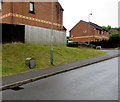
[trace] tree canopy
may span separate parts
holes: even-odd
[[[112,46],[119,47],[120,45],[120,34],[118,33],[112,33],[110,36],[109,40],[108,40]]]
[[[115,29],[119,31],[120,31],[120,27],[112,27],[109,25],[107,26],[101,26],[104,28],[110,30],[111,29]]]
[[[112,28],[109,24],[108,26],[101,26],[104,28],[110,30]]]

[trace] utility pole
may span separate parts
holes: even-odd
[[[51,19],[52,17],[52,21],[51,32],[51,42],[50,55],[50,64],[53,65],[54,63],[54,55],[53,42],[53,38],[54,34],[53,36],[54,24],[54,0],[52,0],[52,10],[50,11],[52,11],[51,15],[52,13]]]
[[[92,15],[92,13],[89,13],[88,20],[89,24],[88,29],[88,45],[90,45],[90,40],[89,42],[90,38],[90,15]]]

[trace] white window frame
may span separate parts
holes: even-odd
[[[83,33],[87,33],[87,30],[83,30]]]
[[[34,2],[29,2],[29,11],[30,13],[34,13]]]

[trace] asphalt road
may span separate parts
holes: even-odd
[[[99,63],[88,66],[78,69],[74,70],[64,73],[60,74],[44,79],[25,85],[21,86],[21,89],[19,90],[7,90],[3,91],[3,100],[117,100],[118,98],[118,58],[114,58],[114,59],[109,60]]]

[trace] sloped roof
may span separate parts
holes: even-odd
[[[78,25],[81,21],[91,25],[92,27],[99,30],[103,30],[108,32],[110,31],[96,24],[91,22],[88,22],[81,20],[70,30],[70,32],[73,28],[74,30],[74,27]]]
[[[99,26],[98,25],[91,22],[89,23],[88,21],[88,25],[89,24],[95,28],[99,30],[103,30],[103,28]]]
[[[108,32],[110,31],[94,23],[90,22],[91,23],[87,22],[89,24],[95,28],[99,30],[109,31]]]

